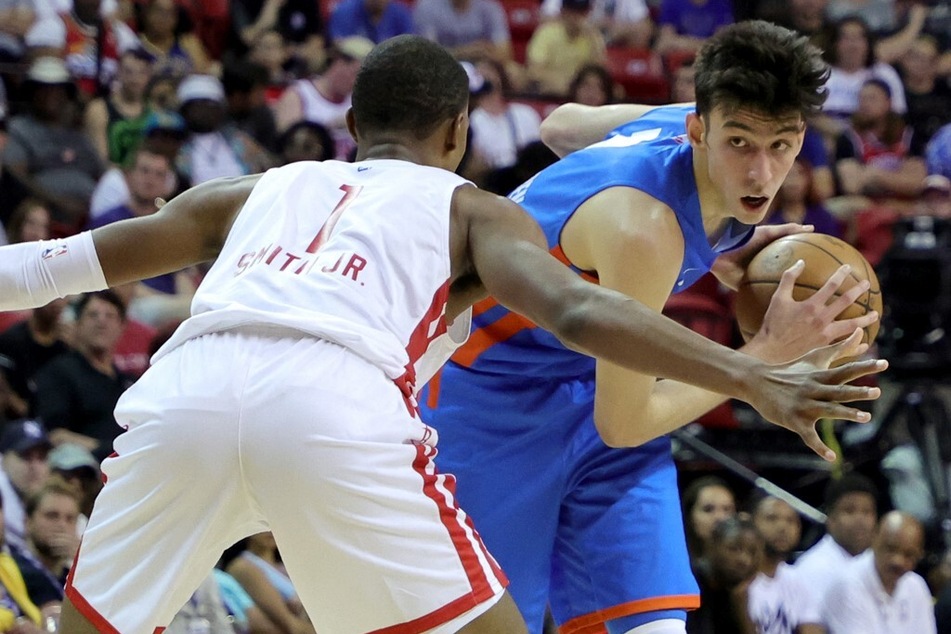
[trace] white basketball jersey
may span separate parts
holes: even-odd
[[[450,282],[450,210],[453,191],[467,181],[448,171],[397,160],[374,160],[357,163],[329,162],[301,162],[268,171],[259,180],[236,218],[219,256],[198,289],[192,303],[191,315],[156,355],[156,359],[189,338],[246,325],[274,325],[298,330],[345,346],[382,369],[392,380],[404,379],[403,388],[420,387],[468,336],[470,312],[455,320],[449,333],[444,315]]]

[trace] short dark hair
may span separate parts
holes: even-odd
[[[365,59],[358,73],[352,95],[353,112],[357,128],[361,130],[411,132],[419,140],[431,135],[439,125],[463,112],[468,104],[468,78],[461,64],[439,45],[419,36],[403,35],[387,40],[375,47]]]
[[[79,319],[92,299],[99,299],[111,304],[117,308],[120,316],[123,321],[126,319],[126,307],[118,295],[112,290],[107,289],[83,294],[75,303],[74,308],[76,318]]]
[[[701,115],[706,115],[719,106],[730,112],[740,109],[748,109],[770,116],[777,116],[797,113],[805,118],[820,112],[828,91],[824,87],[830,71],[818,48],[810,44],[807,38],[785,28],[760,20],[735,23],[725,28],[707,40],[701,49],[695,62],[696,111]]]
[[[838,502],[844,497],[849,494],[856,493],[862,493],[870,496],[875,500],[877,506],[879,493],[878,489],[871,479],[861,474],[855,473],[848,473],[830,483],[825,492],[824,508],[826,513],[830,513]]]
[[[335,143],[331,134],[327,128],[321,124],[313,121],[305,120],[301,120],[296,122],[286,129],[279,137],[277,143],[277,149],[279,154],[283,156],[294,135],[300,130],[306,130],[315,135],[320,141],[323,151],[323,155],[319,160],[323,161],[333,159],[335,155]]]

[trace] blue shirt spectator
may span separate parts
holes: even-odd
[[[396,35],[416,33],[411,10],[407,6],[396,0],[344,0],[334,10],[329,21],[329,33],[331,41],[350,36],[362,36],[377,44]]]
[[[728,0],[663,0],[658,20],[658,25],[669,25],[673,26],[678,35],[705,38],[712,36],[718,29],[734,22],[732,3]]]

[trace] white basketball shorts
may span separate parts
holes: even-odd
[[[67,596],[103,633],[146,634],[166,625],[206,576],[225,548],[245,537],[266,530],[272,531],[302,602],[320,634],[455,632],[499,600],[506,581],[465,514],[454,501],[454,479],[434,470],[435,433],[411,415],[398,388],[379,369],[339,345],[281,330],[251,329],[208,335],[192,340],[160,359],[119,401],[115,418],[126,430],[115,442],[116,455],[103,462],[104,484],[67,583]]]

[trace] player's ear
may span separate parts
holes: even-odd
[[[705,140],[705,125],[702,117],[695,112],[690,112],[686,118],[686,128],[688,141],[695,148],[702,144]]]
[[[355,119],[352,108],[348,108],[345,116],[346,124],[348,130],[351,136],[356,143],[358,140]]]
[[[447,152],[451,152],[459,148],[465,149],[467,139],[468,127],[468,117],[467,112],[463,111],[452,119],[446,129],[445,146]]]

